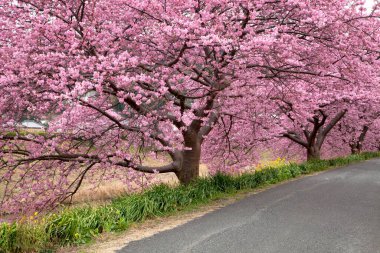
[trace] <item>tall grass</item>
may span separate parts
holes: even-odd
[[[100,234],[106,232],[127,230],[132,223],[140,222],[150,218],[166,215],[213,200],[239,191],[252,189],[269,184],[273,184],[296,177],[300,175],[325,170],[332,167],[341,166],[357,161],[380,157],[380,153],[364,153],[362,154],[328,160],[315,161],[301,164],[288,164],[281,166],[263,168],[258,171],[237,176],[218,174],[212,177],[199,179],[186,186],[170,187],[166,185],[158,185],[142,193],[129,195],[118,198],[107,204],[95,207],[89,207],[66,208],[56,213],[50,214],[39,218],[33,217],[10,224],[0,224],[0,252],[52,252],[60,246],[69,245],[75,245],[87,243]]]

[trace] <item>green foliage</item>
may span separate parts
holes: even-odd
[[[380,153],[363,153],[361,154],[328,160],[322,160],[299,164],[290,163],[279,166],[268,167],[262,168],[254,173],[247,173],[237,176],[227,175],[219,173],[212,177],[199,179],[186,186],[170,187],[166,185],[158,185],[142,193],[127,195],[114,200],[109,204],[96,207],[89,207],[67,208],[55,213],[47,215],[42,218],[28,221],[21,221],[10,224],[4,223],[0,225],[0,253],[21,252],[53,252],[54,247],[68,245],[75,245],[87,243],[100,234],[106,232],[114,232],[126,230],[133,223],[140,222],[153,217],[162,216],[210,201],[222,196],[226,196],[240,190],[247,190],[270,184],[281,182],[301,175],[324,170],[332,167],[341,166],[357,161],[380,157]]]
[[[10,224],[2,223],[0,226],[0,252],[39,252],[43,249],[48,250],[51,244],[48,239],[48,234],[46,234],[43,227],[38,224],[30,223],[16,223]]]

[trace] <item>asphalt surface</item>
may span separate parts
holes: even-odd
[[[233,252],[268,253],[276,252],[287,253],[310,252],[333,253],[380,253],[380,159],[376,159],[338,169],[333,170],[287,183],[249,197],[183,225],[142,240],[132,242],[117,253],[151,253],[155,252],[170,253],[200,252],[215,253]]]

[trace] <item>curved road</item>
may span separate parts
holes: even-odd
[[[375,159],[343,168],[329,171],[313,176],[290,182],[246,198],[231,205],[194,220],[186,224],[139,241],[132,242],[117,253],[151,253],[155,252],[170,253],[185,253],[189,252],[220,253],[228,252],[239,253],[270,253],[274,252],[289,253],[308,252],[333,253],[380,253],[380,159]]]

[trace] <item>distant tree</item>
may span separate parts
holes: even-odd
[[[333,133],[333,135],[338,137],[338,138],[334,138],[333,142],[342,149],[346,146],[351,154],[357,154],[362,152],[365,147],[370,150],[373,150],[376,145],[377,139],[373,134],[379,131],[377,122],[380,118],[380,106],[379,108],[380,97],[372,96],[372,101],[367,99],[361,101],[361,103],[355,104],[350,107],[354,109],[349,112],[337,126]],[[373,91],[374,94],[379,93],[380,95],[380,87],[377,92]],[[339,143],[339,138],[342,140]],[[369,95],[368,98],[371,98]]]

